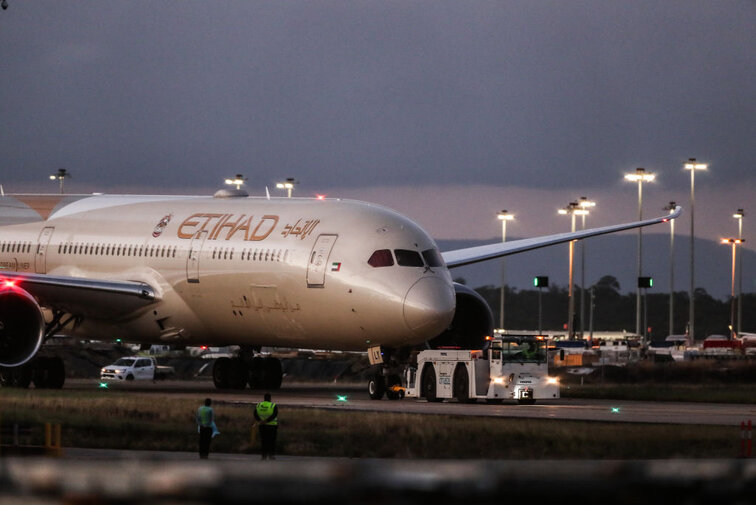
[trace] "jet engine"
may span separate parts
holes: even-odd
[[[29,293],[18,287],[10,285],[5,285],[0,288],[0,366],[7,367],[13,367],[21,365],[32,359],[36,354],[44,339],[45,324],[43,315],[40,307],[36,301]]]
[[[433,339],[429,343],[432,348],[447,347],[459,347],[463,349],[482,349],[486,342],[486,336],[492,336],[494,327],[493,314],[486,300],[472,289],[459,283],[454,283],[456,302],[455,314],[451,324],[443,333]]]

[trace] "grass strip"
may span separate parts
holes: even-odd
[[[407,458],[575,459],[726,458],[738,456],[740,431],[738,427],[668,425],[521,419],[344,411],[328,409],[280,408],[279,453],[304,456]],[[46,422],[63,424],[63,446],[147,450],[196,451],[197,435],[194,416],[201,399],[164,397],[154,401],[112,391],[107,393],[2,389],[0,393],[0,418],[5,425],[17,423],[34,425],[36,444],[42,441],[42,425]],[[253,419],[251,407],[219,403],[214,406],[221,435],[213,440],[212,451],[239,453],[257,452],[259,441],[250,442],[250,432]]]

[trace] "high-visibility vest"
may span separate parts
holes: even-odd
[[[197,416],[200,426],[205,427],[212,427],[213,419],[213,409],[208,406],[202,406],[198,408]]]
[[[273,402],[264,401],[257,404],[256,409],[259,418],[267,425],[277,425],[277,419],[275,418],[271,419],[266,422],[264,420],[273,415],[274,410],[276,406]]]

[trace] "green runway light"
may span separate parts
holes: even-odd
[[[337,395],[337,401],[340,402],[347,402],[347,395]]]
[[[108,388],[108,384],[103,382],[101,382],[98,387],[101,389],[106,389]]]
[[[620,408],[618,407],[612,407],[611,410],[611,412],[616,414],[620,413]]]

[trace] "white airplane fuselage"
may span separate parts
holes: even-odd
[[[454,316],[456,294],[446,265],[429,266],[428,256],[439,255],[435,242],[415,223],[392,210],[362,202],[337,200],[98,195],[80,198],[66,204],[59,203],[45,219],[0,227],[0,267],[9,271],[101,280],[140,281],[153,287],[157,296],[155,303],[119,317],[86,316],[64,332],[86,338],[191,345],[217,345],[276,346],[352,350],[364,350],[372,346],[402,346],[423,343],[444,331]],[[391,265],[370,260],[375,251],[392,251]],[[410,251],[405,265],[398,264],[396,251]]]

